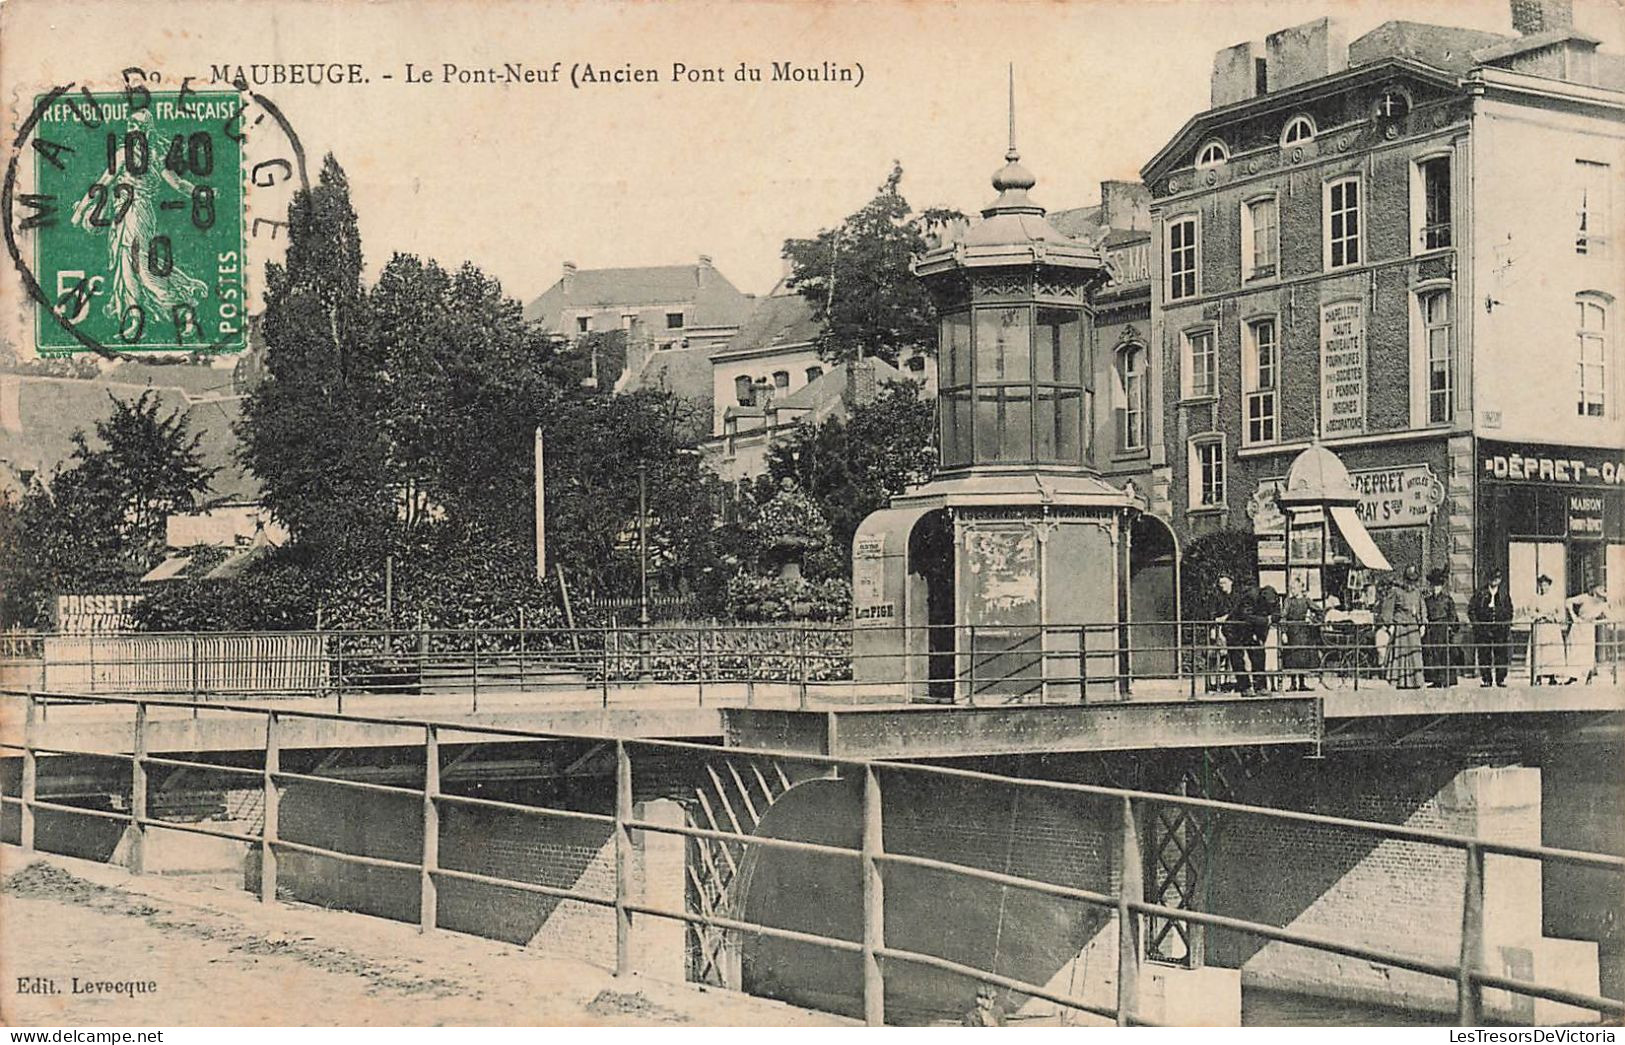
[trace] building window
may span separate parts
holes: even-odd
[[[773,386],[777,389],[787,389],[790,384],[790,375],[788,371],[781,370],[773,373],[772,380]]]
[[[806,368],[805,374],[807,383],[810,384],[817,380],[823,375],[824,371],[822,367],[817,365]]]
[[[1607,325],[1607,306],[1602,300],[1591,297],[1581,297],[1576,302],[1578,313],[1577,345],[1578,349],[1578,388],[1577,413],[1584,417],[1605,417],[1607,412],[1607,397],[1606,384],[1608,376]]]
[[[740,375],[735,378],[735,394],[738,405],[745,406],[753,405],[753,381],[749,375]]]
[[[1200,150],[1195,164],[1197,168],[1208,168],[1221,166],[1229,160],[1228,150],[1222,142],[1215,141],[1207,144]]]
[[[1244,278],[1248,280],[1272,277],[1277,274],[1278,258],[1278,233],[1277,200],[1273,196],[1249,201],[1242,206],[1242,258]]]
[[[1414,240],[1416,248],[1424,251],[1451,247],[1452,243],[1451,196],[1451,164],[1448,156],[1437,156],[1419,161],[1416,165],[1413,198],[1413,221],[1416,221]]]
[[[591,317],[585,315],[576,317],[576,325],[578,333],[587,333],[591,331]]]
[[[1446,424],[1454,418],[1455,405],[1452,296],[1447,288],[1419,295],[1418,302],[1425,357],[1423,361],[1425,381],[1426,424]]]
[[[1576,164],[1579,184],[1578,193],[1577,229],[1575,247],[1577,254],[1597,254],[1605,242],[1608,228],[1608,209],[1609,165],[1580,159]]]
[[[1198,220],[1196,216],[1187,216],[1170,221],[1167,226],[1168,234],[1168,300],[1173,301],[1195,296],[1197,292],[1198,246]]]
[[[1224,507],[1226,499],[1226,467],[1223,436],[1211,436],[1193,440],[1190,445],[1190,474],[1192,482],[1192,508],[1207,508]]]
[[[1216,355],[1213,330],[1209,329],[1186,331],[1183,336],[1184,358],[1183,374],[1185,378],[1183,392],[1184,398],[1197,398],[1212,397],[1216,395]]]
[[[665,315],[666,328],[670,330],[681,329],[684,327],[684,314],[680,311],[668,311]]]
[[[1119,449],[1126,451],[1138,451],[1145,447],[1146,394],[1145,353],[1143,346],[1130,344],[1118,351],[1118,379],[1121,397],[1121,422],[1119,428]]]
[[[1312,119],[1306,115],[1299,115],[1290,120],[1285,127],[1282,134],[1281,143],[1285,146],[1308,142],[1315,137],[1316,129]]]
[[[1396,120],[1401,119],[1408,114],[1411,104],[1409,96],[1402,90],[1395,88],[1391,88],[1382,92],[1376,106],[1376,113],[1379,118],[1387,120]]]
[[[1329,270],[1355,265],[1360,262],[1360,180],[1356,177],[1348,177],[1329,182],[1325,186],[1324,210],[1326,222],[1325,265]]]
[[[1279,384],[1279,349],[1274,318],[1247,322],[1244,343],[1243,377],[1244,383],[1243,393],[1245,441],[1247,445],[1276,442],[1277,437],[1278,390]]]

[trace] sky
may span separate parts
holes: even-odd
[[[211,66],[280,62],[357,63],[368,83],[264,86],[302,140],[314,176],[321,154],[333,152],[350,177],[370,273],[401,250],[453,265],[470,260],[501,280],[508,293],[527,302],[555,282],[566,259],[584,268],[689,263],[704,253],[744,292],[767,293],[782,273],[781,242],[832,225],[869,198],[897,159],[911,204],[977,211],[994,196],[988,182],[1006,147],[1006,63],[1015,64],[1018,141],[1024,163],[1039,178],[1033,197],[1053,210],[1094,203],[1102,179],[1131,178],[1189,117],[1207,107],[1213,51],[1327,14],[1340,19],[1351,38],[1393,18],[1511,32],[1507,0],[1268,0],[1076,0],[1072,2],[929,2],[925,0],[559,3],[297,0],[125,3],[13,0],[0,6],[0,71],[10,139],[34,91],[62,82],[117,82],[119,69],[136,64],[207,83]],[[471,69],[509,62],[550,71],[553,64],[654,69],[661,83],[445,84],[444,62]],[[1575,23],[1619,54],[1625,34],[1623,0],[1575,0]],[[770,82],[774,62],[862,68],[862,84]],[[671,83],[672,65],[726,70],[724,83]],[[764,72],[760,84],[730,79],[741,61]],[[407,63],[438,81],[407,83]],[[17,302],[14,273],[0,285]]]

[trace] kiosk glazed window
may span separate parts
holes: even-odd
[[[992,464],[1081,464],[1085,461],[1088,397],[1081,313],[1014,303],[943,315],[941,330],[942,393],[941,428],[942,464],[946,467]]]

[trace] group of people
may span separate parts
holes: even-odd
[[[1541,574],[1534,603],[1521,614],[1514,608],[1502,572],[1497,571],[1470,597],[1464,622],[1447,587],[1446,570],[1430,570],[1424,590],[1418,568],[1409,565],[1380,599],[1370,615],[1377,665],[1396,688],[1447,687],[1476,666],[1482,686],[1506,686],[1514,621],[1529,621],[1529,661],[1534,684],[1592,683],[1597,676],[1597,624],[1609,619],[1607,591],[1602,581],[1568,600],[1553,592],[1552,578]],[[1278,677],[1290,691],[1308,690],[1308,676],[1321,672],[1322,626],[1338,617],[1349,618],[1332,595],[1322,603],[1309,596],[1302,582],[1294,578],[1284,599],[1270,586],[1241,590],[1228,575],[1219,577],[1218,615],[1228,666],[1235,682],[1223,688],[1246,695],[1263,694],[1274,686],[1267,651],[1274,633],[1279,659]]]

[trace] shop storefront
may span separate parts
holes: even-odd
[[[1625,453],[1603,449],[1478,440],[1475,557],[1481,577],[1494,569],[1505,569],[1513,605],[1527,605],[1535,593],[1535,579],[1543,574],[1551,577],[1557,590],[1571,596],[1602,580],[1615,598],[1625,591]]]

